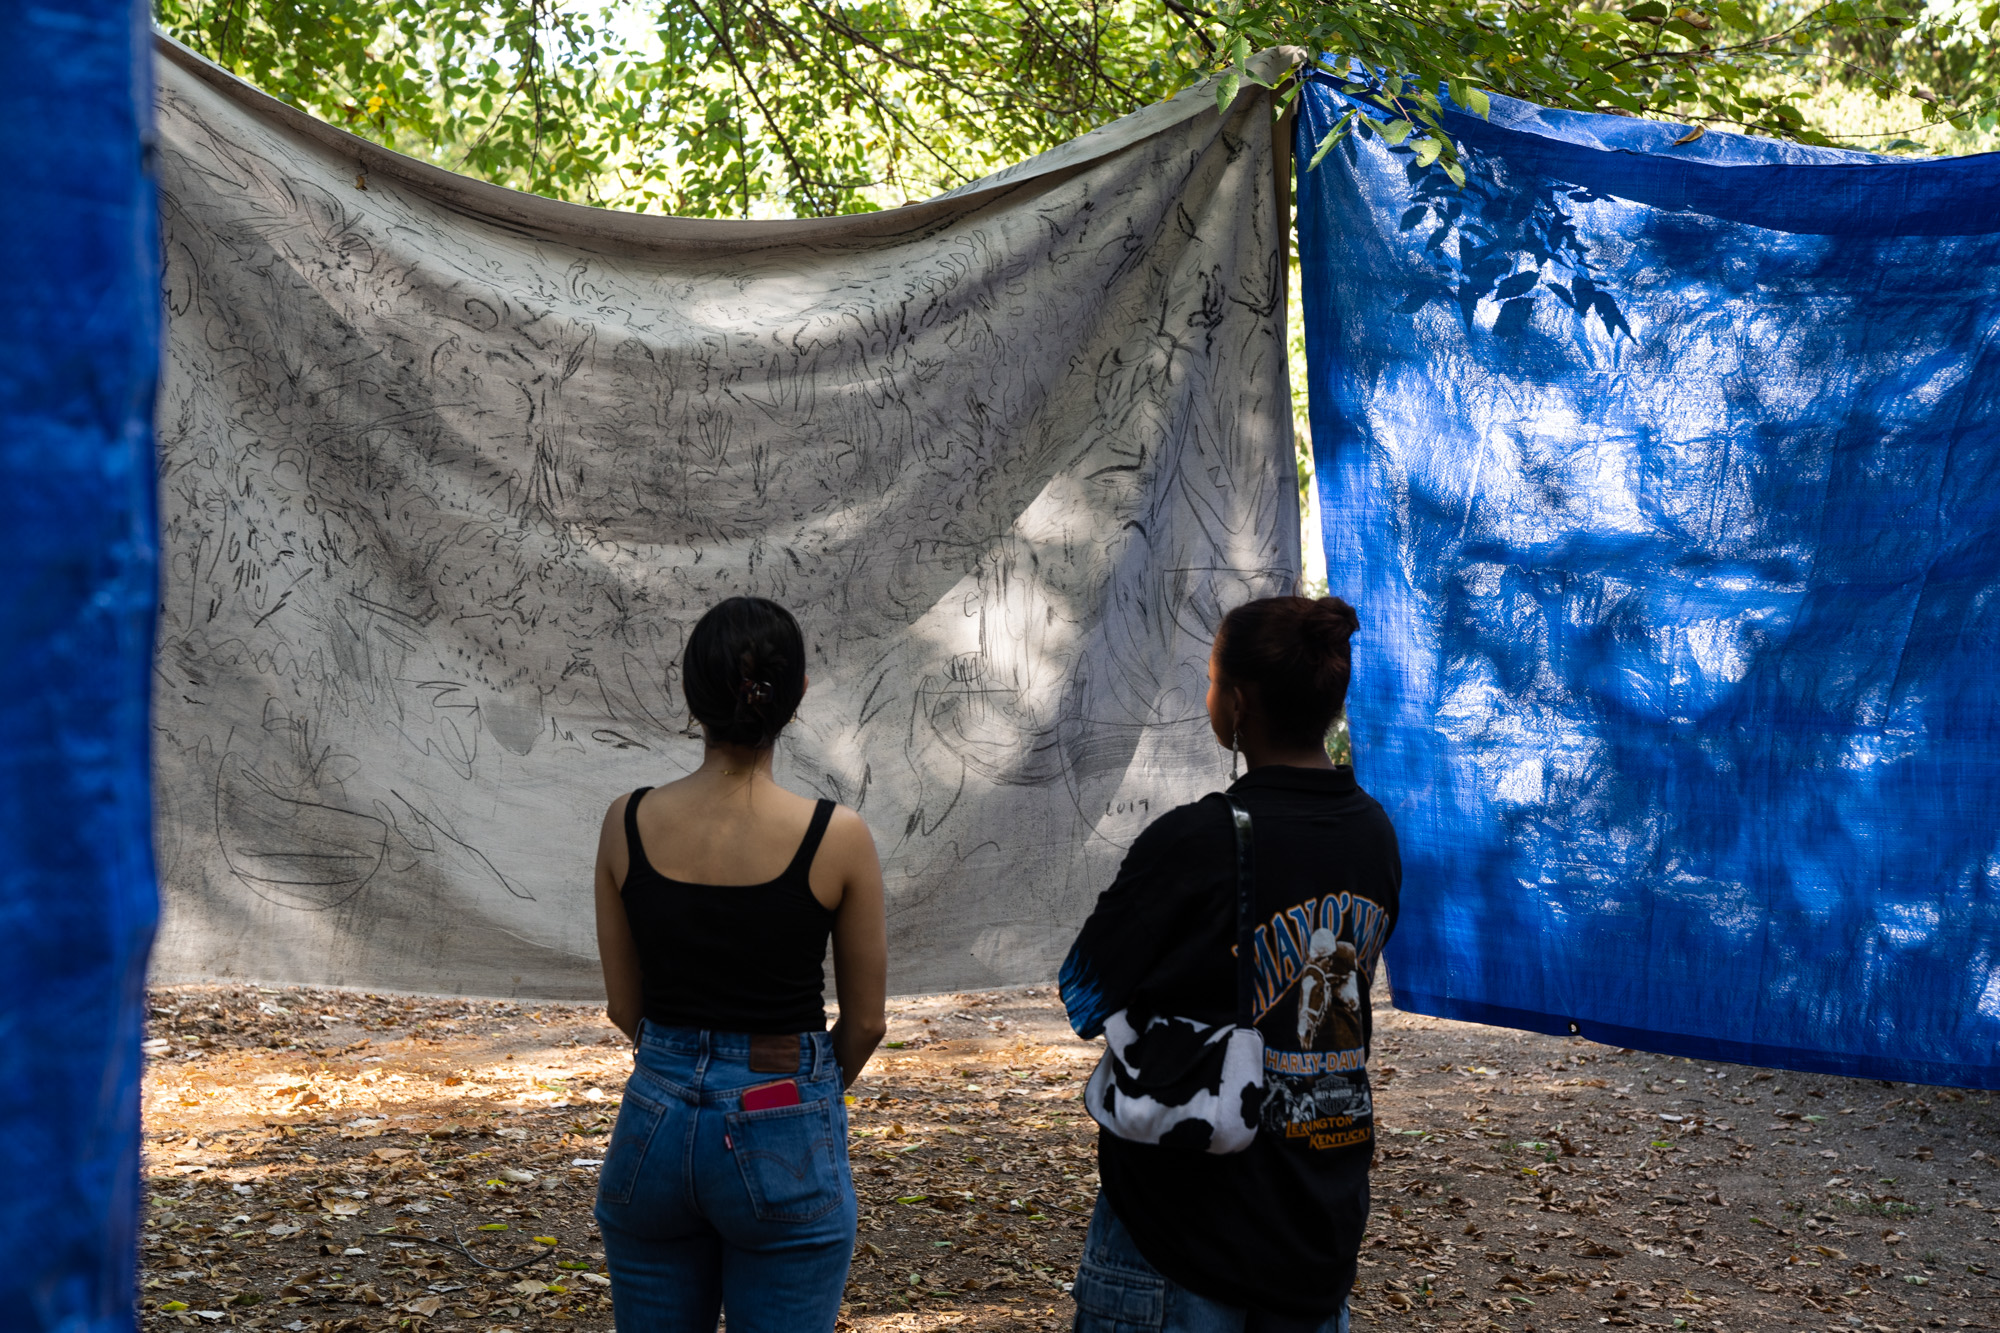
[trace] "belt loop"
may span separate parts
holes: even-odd
[[[812,1051],[812,1077],[816,1082],[825,1075],[826,1052],[830,1044],[823,1033],[809,1033],[803,1034]]]

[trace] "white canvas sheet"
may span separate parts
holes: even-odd
[[[170,354],[158,418],[165,579],[155,679],[158,840],[167,911],[154,974],[558,998],[600,995],[591,908],[591,862],[603,807],[620,792],[677,778],[699,762],[677,682],[684,637],[702,610],[728,594],[761,593],[794,609],[809,640],[812,691],[777,757],[781,782],[858,808],[885,856],[894,989],[907,992],[1045,980],[1132,837],[1153,816],[1226,780],[1203,714],[1205,649],[1222,608],[1294,585],[1299,551],[1284,330],[1284,264],[1269,102],[1253,89],[1220,116],[1206,90],[1154,107],[952,196],[869,216],[798,222],[712,222],[633,216],[523,196],[401,158],[310,120],[165,43],[157,69]]]

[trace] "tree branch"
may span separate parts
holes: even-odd
[[[1176,0],[1162,0],[1164,7],[1179,18],[1201,45],[1211,61],[1217,57],[1218,49],[1198,20],[1205,19],[1213,22],[1213,16],[1202,12]]]
[[[823,206],[813,195],[811,179],[805,171],[779,121],[770,113],[753,82],[749,78],[735,52],[733,44],[709,17],[700,0],[691,0],[692,7],[719,44],[736,75],[756,106],[766,125],[776,138],[808,202],[819,212]]]

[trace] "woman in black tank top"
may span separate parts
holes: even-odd
[[[629,863],[620,895],[643,972],[643,1018],[651,1025],[757,1033],[793,1033],[825,1027],[822,963],[836,912],[825,907],[811,892],[808,875],[836,805],[832,800],[818,800],[803,841],[782,874],[766,883],[726,889],[684,882],[659,873],[649,861],[637,826],[640,804],[651,788],[641,788],[627,801],[624,820]]]
[[[690,775],[659,788],[643,787],[611,804],[600,838],[596,877],[597,925],[610,1017],[635,1043],[635,1064],[601,1173],[598,1206],[619,1329],[713,1333],[724,1310],[732,1333],[833,1329],[854,1241],[857,1210],[847,1161],[844,1093],[883,1035],[886,950],[880,867],[869,832],[853,810],[787,792],[772,777],[772,750],[806,690],[803,636],[788,611],[762,598],[733,598],[708,611],[691,634],[682,664],[687,705],[706,736],[704,763]],[[841,1016],[829,1032],[825,1021],[823,961],[831,940]]]

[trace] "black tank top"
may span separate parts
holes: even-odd
[[[808,883],[809,870],[836,805],[831,799],[818,801],[806,834],[792,861],[775,880],[752,886],[715,886],[686,883],[663,876],[649,863],[635,818],[641,800],[651,788],[639,788],[628,801],[625,820],[629,862],[621,893],[643,970],[644,1017],[655,1024],[753,1034],[790,1033],[825,1029],[823,961],[835,915],[814,897]]]

